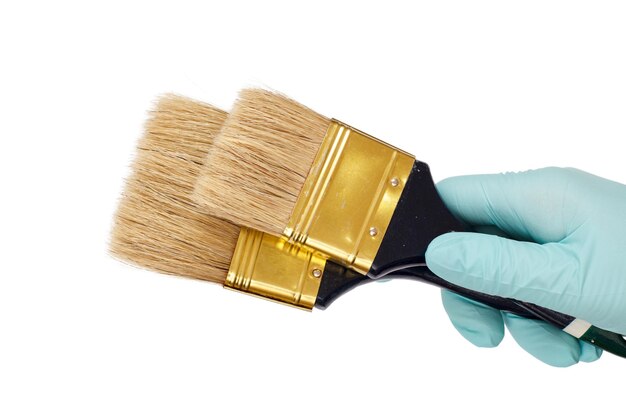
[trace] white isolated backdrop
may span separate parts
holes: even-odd
[[[219,286],[147,272],[116,262],[106,254],[111,221],[147,111],[160,93],[177,92],[227,109],[243,86],[265,86],[282,91],[322,113],[340,119],[407,150],[429,164],[436,180],[455,175],[522,170],[552,165],[576,167],[626,183],[623,146],[626,133],[626,5],[622,2],[543,1],[311,2],[147,2],[3,2],[0,6],[1,253],[0,286],[0,416],[11,416],[450,415],[578,415],[603,412],[623,413],[623,377],[626,373],[626,361],[606,354],[598,362],[559,369],[543,365],[520,349],[508,334],[498,349],[476,349],[455,332],[442,308],[437,288],[410,282],[371,284],[346,295],[327,310],[308,313],[223,290]]]

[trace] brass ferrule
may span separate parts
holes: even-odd
[[[330,125],[299,196],[284,234],[288,241],[321,251],[350,268],[364,274],[368,272],[374,260],[414,163],[414,157],[375,138],[333,119]]]
[[[304,246],[297,246],[289,243],[283,238],[277,237],[247,228],[242,228],[240,233],[227,276],[224,287],[311,311],[315,303],[326,261],[326,257]]]

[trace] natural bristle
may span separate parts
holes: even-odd
[[[227,221],[215,218],[199,211],[191,196],[201,167],[209,150],[227,115],[222,111],[209,105],[178,96],[169,95],[161,98],[146,124],[144,135],[139,142],[136,157],[114,220],[110,248],[111,253],[116,257],[135,265],[164,273],[218,282],[225,280],[238,235],[239,227]]]
[[[288,221],[302,187],[330,123],[329,119],[282,95],[258,89],[242,90],[207,158],[196,185],[194,197],[209,213],[258,230],[275,234],[281,234]]]

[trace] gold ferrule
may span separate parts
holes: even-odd
[[[289,243],[283,238],[277,237],[247,228],[242,228],[240,233],[227,276],[224,287],[311,311],[315,303],[326,261],[326,257],[304,246],[297,246]]]
[[[375,138],[333,119],[330,125],[299,196],[284,234],[288,241],[321,251],[350,268],[364,274],[368,272],[378,251],[414,162],[414,157]]]

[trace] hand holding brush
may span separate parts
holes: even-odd
[[[176,96],[168,96],[161,99],[146,126],[146,133],[138,145],[137,157],[115,220],[111,249],[114,255],[133,264],[162,272],[222,283],[226,286],[304,308],[325,307],[336,297],[354,286],[371,280],[319,256],[312,251],[285,244],[283,240],[248,229],[241,229],[232,223],[200,213],[190,194],[206,155],[226,116],[224,112],[208,105]],[[490,296],[464,289],[441,279],[422,267],[402,271],[402,277],[426,280],[478,300],[497,309],[516,312],[525,317],[537,316],[538,309],[533,313],[513,300]],[[532,339],[511,329],[514,336],[523,347],[532,352]],[[280,292],[268,295],[267,288],[268,282],[284,287]],[[285,264],[298,274],[288,274],[281,278]],[[543,339],[543,343],[554,342]]]
[[[376,279],[399,271],[461,293],[467,292],[474,300],[490,295],[458,287],[436,276],[425,267],[426,251],[430,242],[438,236],[451,231],[465,231],[466,227],[450,214],[435,190],[427,165],[408,154],[338,121],[329,119],[281,95],[261,90],[244,90],[216,139],[196,187],[196,200],[210,213],[271,234],[282,235],[286,242],[296,245],[303,245],[327,254],[339,264]],[[626,357],[626,342],[621,335],[597,328],[587,321],[564,313],[576,313],[572,310],[557,312],[524,300],[495,298],[516,304],[519,308],[509,310],[517,313],[521,309],[562,329],[571,336]],[[527,265],[532,269],[541,265]],[[620,295],[626,292],[620,286]]]
[[[606,329],[626,335],[626,216],[626,186],[573,169],[548,168],[526,172],[492,175],[480,175],[452,178],[442,181],[438,186],[439,193],[455,216],[472,225],[495,228],[498,236],[476,233],[452,233],[437,237],[429,246],[426,257],[430,269],[450,282],[482,292],[524,300],[578,317]],[[496,346],[502,338],[504,321],[517,341],[535,355],[550,363],[564,365],[595,358],[597,353],[584,344],[540,322],[524,320],[471,302],[447,292],[442,294],[444,305],[455,327],[472,343],[484,346]],[[556,339],[560,343],[545,343],[545,339]]]
[[[326,256],[308,249],[285,243],[282,239],[250,229],[240,227],[228,221],[203,213],[192,199],[192,192],[208,152],[226,117],[226,113],[212,106],[185,98],[171,95],[161,98],[146,125],[144,135],[139,142],[136,157],[114,220],[110,249],[114,256],[135,265],[164,273],[216,282],[227,287],[306,309],[325,308],[336,298],[351,288],[371,280],[332,261]],[[479,294],[464,293],[498,309],[514,309],[519,307],[507,300]],[[415,278],[417,274],[405,272],[404,277]]]

